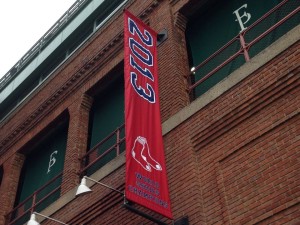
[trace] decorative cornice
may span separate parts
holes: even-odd
[[[153,1],[150,5],[149,3],[148,7],[139,14],[138,17],[143,20],[150,15],[153,11],[163,0],[157,0]]]

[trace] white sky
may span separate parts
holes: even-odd
[[[0,8],[0,78],[4,76],[13,66],[50,28],[77,0],[2,0]]]

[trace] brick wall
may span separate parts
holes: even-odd
[[[187,215],[191,224],[268,224],[272,223],[285,224],[296,224],[300,217],[299,192],[300,181],[299,170],[300,122],[299,118],[300,104],[299,73],[300,43],[298,42],[213,101],[164,136],[164,142],[172,208],[175,220]],[[47,130],[53,122],[67,112],[70,121],[62,191],[62,195],[71,193],[79,182],[78,170],[80,165],[77,159],[86,149],[87,144],[89,112],[93,96],[88,95],[91,89],[101,87],[101,79],[109,74],[111,70],[122,65],[123,56],[122,43],[122,32],[123,18],[121,13],[114,17],[114,22],[109,24],[93,37],[60,68],[13,116],[2,125],[0,132],[0,147],[6,151],[0,158],[0,165],[4,165],[4,174],[1,186],[1,196],[6,205],[0,208],[0,224],[4,223],[3,216],[12,209],[23,159],[16,165],[7,167],[9,163],[31,140]],[[186,89],[187,84],[188,64],[184,35],[186,18],[177,10],[188,1],[148,1],[130,1],[130,10],[147,22],[159,32],[163,29],[168,29],[168,39],[158,47],[159,61],[159,83],[162,118],[164,122],[190,103]],[[77,198],[58,208],[52,216],[69,224],[154,224],[122,208],[122,196],[95,184],[92,193]],[[103,179],[104,183],[121,190],[124,189],[125,168],[122,166]],[[136,206],[140,209],[166,222],[170,221],[150,211]],[[11,190],[7,183],[11,176],[14,180]],[[44,224],[52,224],[48,220]]]
[[[188,215],[190,224],[297,224],[299,220],[299,150],[299,104],[300,100],[299,75],[299,43],[297,43],[263,67],[256,71],[243,81],[209,104],[185,122],[181,124],[164,136],[165,149],[171,200],[174,217],[178,218]],[[73,224],[82,223],[87,220],[91,224],[154,224],[122,208],[122,197],[99,186],[94,185],[92,194],[79,197],[52,216],[66,220]],[[124,186],[124,166],[101,181],[122,190]],[[149,214],[169,223],[166,219],[148,211]]]
[[[299,82],[300,76],[299,57],[299,42],[272,61],[252,74],[246,79],[212,102],[184,123],[169,133],[165,138],[165,143],[171,166],[177,158],[176,168],[178,173],[169,168],[171,181],[170,185],[173,198],[185,199],[184,203],[179,202],[178,208],[183,211],[188,210],[191,224],[213,224],[252,224],[256,223],[267,224],[272,222],[280,224],[293,224],[299,221],[299,171],[300,167],[299,160],[299,115],[300,91]],[[197,193],[188,195],[192,190]],[[194,171],[188,170],[194,167]],[[178,158],[174,155],[179,154]]]
[[[20,177],[22,165],[23,165],[25,157],[21,154],[16,154],[3,164],[3,176],[0,188],[0,224],[4,224],[6,219],[6,214],[13,208],[16,195],[18,186],[18,181]]]

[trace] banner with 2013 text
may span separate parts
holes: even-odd
[[[124,16],[124,67],[125,89],[125,122],[126,144],[126,187],[125,194],[127,199],[130,200],[172,219],[165,161],[162,136],[159,99],[158,86],[158,74],[156,38],[158,34],[125,9]]]

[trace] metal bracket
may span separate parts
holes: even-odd
[[[139,210],[130,205],[128,202],[124,202],[124,207],[129,210],[149,220],[156,223],[156,224],[161,225],[168,225],[168,224],[161,221],[143,212],[142,212]]]
[[[168,38],[168,33],[166,29],[164,29],[158,33],[157,38],[157,46],[158,46]]]
[[[167,223],[160,221],[160,220],[153,217],[137,209],[132,206],[131,202],[130,202],[126,199],[124,199],[124,204],[123,206],[127,209],[155,223],[159,225],[168,225]],[[172,225],[189,225],[189,221],[187,216],[185,217],[184,217],[172,222]]]
[[[174,225],[189,225],[189,223],[188,216],[181,218],[177,220],[172,224]]]

